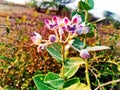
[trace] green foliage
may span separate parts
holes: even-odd
[[[94,0],[88,0],[88,4],[91,10],[92,9],[94,8]]]
[[[79,78],[73,78],[69,80],[68,79],[65,83],[64,81],[59,75],[51,72],[46,75],[38,75],[33,77],[33,79],[38,89],[39,90],[44,90],[42,89],[47,90],[58,90],[62,87],[59,86],[63,85],[63,90],[81,90],[79,89],[86,90],[90,90],[88,86],[82,83],[80,83]]]
[[[82,41],[81,42],[79,38],[75,38],[73,39],[74,41],[72,44],[74,47],[80,50],[82,50],[84,46],[83,42]]]
[[[64,88],[66,88],[76,83],[79,83],[80,82],[79,78],[73,78],[68,80],[64,83],[63,89]]]
[[[47,50],[50,54],[51,55],[60,63],[62,61],[62,57],[59,50],[56,50],[56,48],[47,47]]]
[[[82,1],[80,1],[78,6],[80,10],[90,10],[90,6],[86,3]]]
[[[74,76],[74,75],[78,70],[80,65],[85,64],[83,60],[81,58],[77,57],[71,57],[71,58],[66,60],[65,63],[65,67],[64,72],[65,78],[69,79],[70,78],[73,76]],[[63,73],[62,69],[60,75],[62,75],[62,71]]]
[[[65,90],[92,90],[86,85],[81,83],[78,83],[74,84],[69,87],[64,89]]]
[[[50,72],[50,73],[47,74],[44,79],[44,82],[49,84],[53,87],[56,88],[60,88],[64,83],[64,79],[61,78],[58,74]]]
[[[93,9],[94,5],[94,1],[92,0],[88,0],[88,3],[84,2],[85,1],[80,0],[78,6],[79,9],[82,10],[88,10]]]
[[[46,83],[44,83],[44,80],[45,76],[43,75],[40,75],[33,77],[33,79],[36,85],[38,90],[59,90],[54,88],[53,87]]]

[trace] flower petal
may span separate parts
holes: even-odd
[[[31,39],[35,45],[39,45],[41,43],[42,37],[40,34],[34,31],[34,34],[31,38]]]
[[[76,14],[76,15],[73,16],[71,22],[71,23],[76,24],[80,24],[82,21],[81,16]]]
[[[65,25],[69,25],[70,23],[70,19],[69,21],[68,17],[64,17],[66,18],[63,18],[63,21]]]
[[[53,24],[54,23],[58,22],[58,17],[57,16],[53,16],[52,19]]]
[[[46,25],[50,25],[51,23],[51,21],[47,19],[45,19],[44,22]]]

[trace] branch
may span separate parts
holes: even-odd
[[[103,84],[102,84],[95,89],[96,90],[97,90],[102,87],[106,86],[113,83],[117,83],[120,82],[120,79],[116,80],[115,80],[107,82]]]
[[[101,85],[99,79],[97,77],[96,73],[94,73],[92,69],[89,69],[91,72],[95,77],[97,81],[99,86]],[[102,88],[99,89],[102,90]]]

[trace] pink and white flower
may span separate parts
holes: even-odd
[[[81,23],[82,21],[82,19],[80,15],[77,14],[73,16],[71,22],[71,23],[76,25],[77,23],[77,25]]]
[[[52,21],[48,19],[45,19],[44,21],[46,25],[47,28],[51,30],[55,30],[58,29],[58,25],[60,20],[60,18],[56,16],[53,16],[52,19]]]
[[[35,45],[39,45],[40,44],[42,40],[42,36],[38,33],[34,31],[33,36],[32,35],[31,39]]]

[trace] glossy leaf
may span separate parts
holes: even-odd
[[[33,80],[38,90],[60,90],[58,89],[54,88],[50,85],[48,84],[43,82],[45,76],[43,75],[37,75],[39,76],[35,76],[34,75]]]
[[[78,57],[72,57],[68,59],[67,59],[65,63],[65,67],[69,67],[70,68],[81,64],[85,64],[84,60],[82,58]]]
[[[90,9],[93,9],[94,7],[94,0],[88,0],[88,4],[90,7]]]
[[[59,63],[62,62],[62,57],[59,51],[53,48],[48,46],[47,49],[47,50],[52,57],[56,59]]]
[[[80,83],[80,82],[79,78],[73,78],[68,80],[64,83],[63,88],[66,88],[74,84],[79,83]]]
[[[74,38],[74,41],[72,45],[76,48],[80,50],[82,50],[84,46],[83,42],[81,42],[79,38]]]
[[[60,85],[61,87],[64,83],[64,81],[58,74],[50,72],[51,73],[48,73],[45,77],[44,82],[50,85],[55,88],[60,88]]]
[[[52,44],[51,43],[51,47],[57,51],[61,52],[62,46],[60,44],[56,43]]]
[[[74,57],[70,58],[66,60],[64,66],[65,64],[65,71],[64,69],[65,78],[70,78],[71,77],[78,71],[80,64],[84,64],[85,63],[81,58],[77,57]],[[62,69],[60,74],[61,76],[62,74]]]
[[[82,10],[89,10],[94,8],[94,1],[92,0],[88,0],[88,3],[87,3],[84,1],[80,1],[78,5],[79,9]]]
[[[82,10],[90,10],[91,9],[89,5],[86,3],[82,1],[80,1],[78,5],[79,9]]]
[[[66,78],[70,78],[78,71],[79,67],[79,65],[77,65],[70,68],[66,67],[65,66],[65,70],[64,73],[65,71],[65,76]]]
[[[74,84],[69,87],[64,89],[65,90],[91,90],[88,86],[82,83],[78,83]]]

